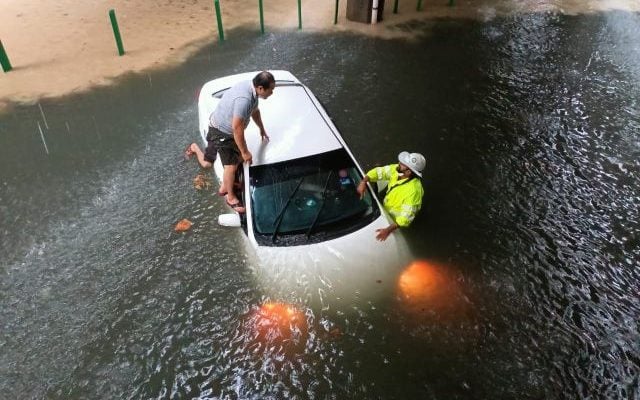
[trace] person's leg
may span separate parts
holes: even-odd
[[[234,192],[233,187],[234,187],[235,175],[237,168],[237,164],[233,164],[229,165],[224,165],[223,176],[223,187],[227,192],[226,197],[226,201],[228,205],[232,207],[234,211],[238,213],[242,213],[246,212],[246,208],[242,206],[240,201]]]
[[[239,205],[240,201],[236,195],[234,189],[237,167],[241,164],[241,160],[237,146],[233,138],[223,134],[218,134],[215,142],[218,148],[218,152],[223,168],[223,175],[219,194],[226,193],[226,203],[231,206],[237,205],[233,209],[237,212],[241,213],[245,212],[245,208]]]
[[[212,167],[212,162],[207,160],[205,156],[205,154],[196,143],[192,143],[189,148],[190,151],[194,154],[195,154],[201,167],[207,169]]]
[[[232,164],[230,165],[224,165],[222,186],[221,191],[228,193],[226,195],[228,203],[234,204],[240,201],[235,194],[233,188],[237,166],[238,165]]]

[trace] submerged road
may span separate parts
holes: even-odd
[[[426,33],[417,41],[379,40],[348,34],[282,33],[256,37],[255,32],[234,31],[234,40],[206,48],[180,68],[130,76],[113,86],[82,94],[17,109],[0,117],[0,392],[11,398],[238,398],[291,398],[558,399],[589,398],[627,399],[640,397],[640,302],[640,184],[640,47],[639,14],[615,12],[570,16],[553,13],[527,13],[480,22],[444,20],[398,27]],[[224,207],[214,192],[193,189],[197,166],[181,158],[185,145],[198,138],[195,100],[199,86],[217,76],[263,68],[288,69],[309,86],[325,105],[364,168],[392,161],[400,150],[420,151],[427,156],[424,209],[406,236],[419,263],[409,266],[398,278],[395,295],[375,298],[364,290],[345,303],[326,294],[319,303],[295,292],[275,299],[245,253],[239,233],[217,226],[215,220]],[[195,222],[187,234],[174,233],[173,225],[183,217]]]

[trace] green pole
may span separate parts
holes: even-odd
[[[399,13],[398,12],[398,0],[395,0],[393,12],[395,14]]]
[[[224,35],[220,7],[219,0],[215,0],[214,3],[216,15],[218,31],[219,35],[219,41],[224,41]]]
[[[299,22],[298,29],[302,29],[302,17],[301,4],[301,0],[298,0],[298,18]]]
[[[12,68],[11,64],[4,48],[0,39],[0,63],[4,72],[9,72]]]
[[[417,6],[416,10],[418,11],[422,11],[422,0],[418,0]]]
[[[263,8],[263,1],[261,0],[259,0],[259,11],[260,23],[261,33],[264,34],[264,27]]]
[[[109,9],[109,14],[117,46],[119,55],[121,56],[125,54],[124,50],[121,37],[119,30],[118,25],[116,18],[115,12],[112,8],[110,11]]]
[[[336,0],[336,4],[334,20],[334,24],[337,24],[338,20],[338,12],[339,4],[339,0]]]

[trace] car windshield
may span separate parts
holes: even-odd
[[[293,245],[317,242],[341,236],[361,228],[379,215],[379,211],[368,190],[361,200],[355,189],[361,177],[351,158],[343,148],[318,155],[273,164],[250,167],[252,215],[256,239],[260,244],[276,246]]]

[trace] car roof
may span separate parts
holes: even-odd
[[[342,141],[335,127],[318,101],[308,88],[289,72],[279,71],[270,71],[276,79],[276,88],[269,99],[259,99],[259,108],[265,129],[270,138],[268,143],[261,141],[257,125],[252,121],[244,132],[247,145],[253,156],[253,165],[269,164],[308,156],[342,148]],[[223,77],[209,82],[203,86],[199,97],[200,131],[207,130],[209,116],[220,100],[222,92],[238,82],[252,79],[259,71]]]

